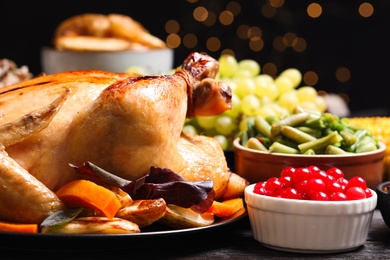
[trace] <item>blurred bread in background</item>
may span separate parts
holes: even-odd
[[[128,16],[120,14],[110,14],[106,15],[93,13],[85,13],[68,18],[58,25],[53,36],[53,43],[56,49],[60,50],[83,51],[113,51],[134,50],[167,48],[166,43],[160,39],[150,34],[148,30],[142,26],[142,24]]]

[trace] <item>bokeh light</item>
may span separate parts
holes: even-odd
[[[307,14],[312,18],[318,18],[322,13],[322,9],[321,5],[320,5],[317,3],[311,3],[313,4],[309,4],[307,10]]]
[[[345,100],[349,100],[348,93],[352,92],[350,81],[353,76],[351,64],[338,64],[334,61],[325,61],[312,67],[308,67],[310,59],[309,52],[313,52],[313,44],[317,44],[316,41],[327,41],[331,44],[336,44],[329,34],[333,29],[318,30],[316,27],[320,20],[326,16],[341,17],[355,13],[355,19],[362,18],[368,19],[374,16],[374,5],[369,2],[362,2],[348,5],[341,2],[313,1],[308,1],[292,4],[283,0],[252,1],[253,3],[237,1],[186,0],[187,3],[192,10],[193,25],[190,31],[186,31],[183,24],[176,23],[169,21],[166,26],[166,32],[170,34],[167,40],[169,46],[176,48],[184,48],[188,51],[204,51],[216,57],[225,54],[235,55],[237,59],[252,58],[258,61],[262,67],[262,72],[275,77],[282,71],[288,67],[295,67],[301,70],[304,84],[315,87],[319,91],[323,88],[327,88],[330,92],[343,93]],[[324,83],[334,80],[332,84]],[[337,25],[331,23],[330,28]],[[325,50],[316,50],[320,53]]]
[[[372,16],[374,12],[374,10],[373,6],[369,3],[365,2],[366,3],[362,3],[359,7],[359,14],[363,17],[367,17],[365,18]]]

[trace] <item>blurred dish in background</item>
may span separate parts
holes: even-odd
[[[87,70],[94,69],[112,72],[125,72],[130,67],[136,67],[143,68],[146,73],[150,75],[154,75],[168,73],[173,68],[174,50],[169,48],[163,49],[144,50],[132,51],[134,50],[111,52],[97,52],[61,51],[48,47],[44,47],[41,51],[41,59],[43,72],[50,74],[67,71],[78,70]]]
[[[144,69],[149,75],[156,74],[167,73],[173,68],[173,59],[174,53],[172,49],[168,48],[165,42],[149,33],[140,23],[125,15],[117,14],[110,14],[106,15],[91,13],[87,13],[68,18],[58,25],[54,33],[53,40],[53,47],[44,47],[41,51],[41,60],[43,72],[49,74],[60,72],[76,70],[87,70],[94,69],[112,72],[124,72],[130,67],[138,67]]]

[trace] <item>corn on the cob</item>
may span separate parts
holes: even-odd
[[[373,117],[354,117],[349,119],[352,124],[359,127],[363,127],[370,131],[372,135],[378,138],[378,141],[383,142],[386,146],[386,151],[384,159],[384,180],[390,180],[390,117],[384,117],[377,116]]]

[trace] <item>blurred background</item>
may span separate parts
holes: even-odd
[[[74,15],[86,13],[118,13],[127,15],[138,21],[153,35],[165,41],[175,51],[174,66],[179,66],[191,51],[205,52],[216,58],[225,53],[235,54],[237,60],[246,59],[255,59],[261,66],[261,72],[274,76],[291,67],[299,69],[303,75],[303,84],[314,86],[318,90],[340,95],[347,103],[353,115],[371,115],[376,116],[389,115],[390,103],[387,95],[389,84],[388,67],[390,39],[389,19],[390,1],[386,0],[366,1],[355,0],[311,1],[255,0],[220,0],[216,1],[204,0],[140,1],[110,0],[56,1],[4,1],[0,2],[1,15],[0,58],[12,59],[18,66],[26,65],[35,76],[41,73],[40,49],[45,46],[52,46],[52,39],[55,28],[64,20]]]

